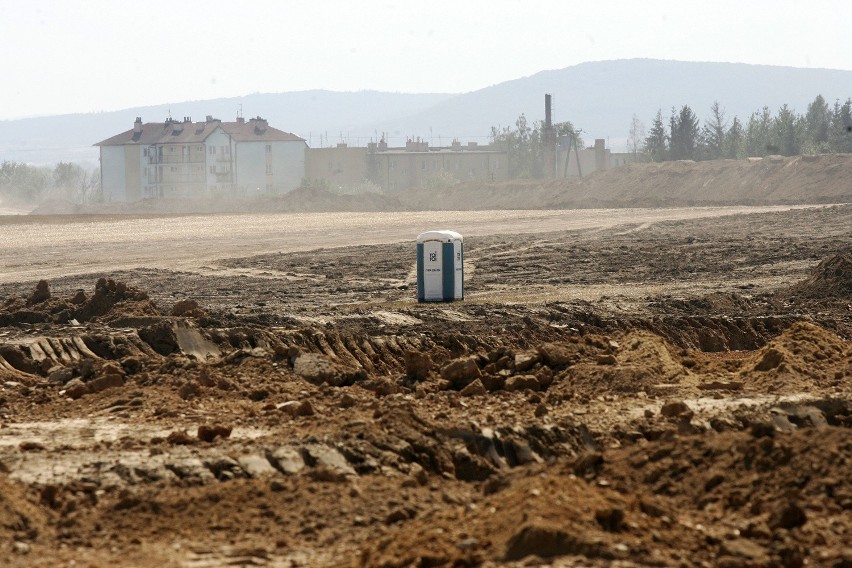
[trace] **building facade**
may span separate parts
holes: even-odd
[[[304,176],[306,141],[296,135],[270,127],[265,119],[258,117],[247,120],[240,118],[233,122],[225,122],[208,116],[204,122],[193,122],[188,116],[182,121],[169,119],[161,123],[142,123],[141,118],[137,118],[132,129],[98,143],[100,154],[102,193],[107,200],[130,202],[145,198],[199,198],[211,196],[229,196],[287,192],[299,186]]]
[[[369,144],[366,148],[349,148],[345,143],[333,148],[310,148],[306,151],[305,176],[309,181],[326,181],[337,187],[350,186],[367,180],[377,185],[385,192],[400,191],[428,186],[434,180],[440,184],[441,180],[472,181],[500,181],[508,179],[508,161],[506,151],[479,145],[474,142],[463,145],[456,140],[450,147],[430,147],[427,141],[409,140],[404,147],[388,147],[384,141]]]

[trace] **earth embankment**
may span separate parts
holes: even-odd
[[[579,178],[542,180],[516,180],[493,183],[470,181],[437,190],[412,190],[381,194],[341,195],[325,189],[301,188],[277,197],[257,196],[238,199],[151,199],[130,203],[101,203],[78,205],[62,202],[45,203],[34,210],[35,214],[115,213],[175,213],[269,212],[394,211],[609,208],[843,203],[852,201],[852,154],[751,158],[743,160],[689,161],[631,164]]]

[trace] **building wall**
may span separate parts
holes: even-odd
[[[244,194],[267,193],[284,193],[297,188],[301,183],[305,170],[305,150],[306,144],[302,141],[251,141],[237,143],[235,149],[235,183],[237,193]]]
[[[575,177],[586,176],[596,171],[603,171],[611,168],[610,158],[610,150],[600,147],[595,148],[579,149],[579,168],[577,164],[578,158],[574,150],[557,150],[557,171],[554,177]],[[567,171],[565,162],[567,158],[568,162]]]
[[[100,146],[100,155],[102,190],[104,198],[109,201],[126,201],[125,151],[123,146]]]
[[[125,195],[124,200],[129,201],[138,200],[141,194],[141,180],[142,164],[140,148],[137,146],[124,146],[125,180]]]
[[[368,178],[368,148],[333,147],[331,148],[305,148],[305,177],[308,181],[321,180],[325,181],[334,187],[350,186],[359,183]]]
[[[217,127],[205,140],[204,150],[205,156],[204,167],[208,194],[219,196],[230,194],[233,190],[235,179],[234,157],[235,153],[234,143],[221,127]]]
[[[508,160],[505,152],[497,151],[442,150],[438,151],[418,152],[392,151],[371,153],[369,158],[376,161],[375,170],[384,190],[390,192],[422,187],[429,183],[430,178],[446,173],[461,182],[472,181],[501,181],[508,178]]]
[[[157,146],[158,156],[151,165],[157,167],[158,185],[159,192],[155,191],[148,191],[153,196],[159,196],[169,198],[179,197],[190,198],[203,197],[207,193],[205,168],[206,164],[205,145],[198,143],[191,144],[163,144]],[[162,148],[161,155],[158,151]]]

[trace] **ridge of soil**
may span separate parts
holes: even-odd
[[[469,181],[438,190],[415,189],[381,194],[342,195],[320,188],[303,187],[277,197],[258,196],[242,199],[148,199],[129,204],[111,203],[80,205],[55,201],[45,203],[33,209],[32,214],[154,214],[235,212],[400,211],[523,209],[632,208],[699,206],[852,203],[852,154],[827,154],[807,156],[750,158],[741,160],[687,161],[630,164],[578,178],[542,180],[512,180],[501,182]]]

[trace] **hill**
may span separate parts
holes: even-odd
[[[615,151],[623,148],[634,113],[648,128],[658,108],[666,115],[672,108],[688,104],[703,121],[713,101],[718,101],[729,117],[738,116],[742,121],[765,105],[774,113],[784,103],[802,115],[818,93],[830,103],[852,97],[852,71],[811,69],[730,63],[707,63],[634,59],[585,63],[557,70],[546,71],[463,94],[408,94],[375,92],[339,93],[324,91],[254,94],[236,98],[181,102],[128,109],[121,111],[0,121],[0,159],[50,164],[61,160],[97,162],[97,152],[91,144],[129,128],[137,115],[149,120],[189,116],[197,120],[209,115],[225,119],[234,117],[241,107],[246,116],[261,115],[277,128],[304,136],[312,148],[344,141],[358,146],[387,132],[391,145],[401,145],[407,137],[421,137],[436,145],[445,145],[454,139],[487,142],[491,127],[512,126],[521,112],[531,121],[544,119],[543,95],[548,92],[554,96],[554,121],[569,120],[583,130],[586,141],[604,137]]]

